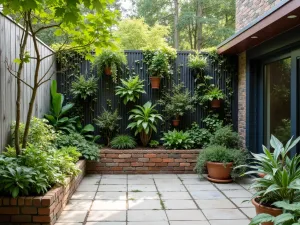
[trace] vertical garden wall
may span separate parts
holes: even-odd
[[[124,65],[123,70],[118,79],[117,83],[114,83],[111,76],[103,75],[99,76],[98,71],[92,67],[92,63],[77,54],[71,54],[58,61],[58,73],[57,77],[58,83],[58,90],[65,95],[66,101],[71,102],[75,101],[70,93],[71,83],[77,76],[81,74],[87,77],[94,76],[99,78],[97,96],[91,99],[88,98],[80,103],[79,105],[83,113],[84,124],[93,123],[93,119],[99,115],[103,110],[103,108],[113,110],[118,109],[119,113],[122,118],[119,122],[120,126],[119,133],[131,133],[126,128],[129,122],[128,120],[129,112],[135,105],[142,105],[148,101],[155,103],[161,98],[164,93],[170,91],[173,83],[177,84],[182,82],[190,91],[194,96],[196,87],[199,83],[196,78],[196,74],[188,66],[188,56],[195,53],[187,51],[178,51],[176,61],[175,59],[171,66],[173,73],[170,79],[166,78],[162,79],[160,89],[152,89],[149,80],[149,75],[145,61],[143,51],[136,50],[124,51],[127,58],[127,65]],[[222,107],[218,109],[214,109],[210,108],[209,104],[201,105],[195,102],[196,109],[195,112],[187,112],[181,119],[180,126],[176,129],[188,129],[193,122],[197,122],[202,128],[204,125],[202,121],[208,114],[217,114],[227,123],[232,123],[236,128],[236,107],[236,97],[237,61],[235,57],[227,57],[229,58],[220,57],[215,54],[205,53],[201,53],[207,60],[207,64],[204,74],[212,77],[210,82],[216,84],[223,92],[227,97],[222,103]],[[126,78],[134,75],[139,75],[140,79],[144,80],[144,87],[146,94],[142,94],[139,100],[134,103],[130,102],[125,106],[120,97],[115,95],[115,87],[120,85],[120,78]],[[159,124],[156,138],[160,137],[162,132],[172,128],[171,120],[167,120]],[[157,109],[161,112],[163,107],[158,104]]]

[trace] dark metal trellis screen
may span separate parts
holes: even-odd
[[[141,95],[139,100],[135,103],[129,103],[125,106],[120,98],[115,95],[115,88],[118,84],[113,83],[110,76],[102,75],[99,79],[98,84],[99,86],[96,100],[94,104],[88,103],[83,103],[84,107],[84,124],[93,123],[93,118],[97,117],[102,112],[103,108],[118,109],[119,113],[122,118],[120,122],[120,128],[119,133],[131,133],[126,128],[129,122],[128,120],[129,112],[135,105],[141,105],[148,101],[156,102],[162,95],[164,91],[169,91],[173,83],[183,82],[186,87],[194,94],[194,76],[191,70],[187,65],[188,61],[188,55],[192,53],[188,51],[178,51],[176,59],[173,66],[174,70],[174,74],[170,80],[166,79],[162,79],[160,90],[152,89],[149,81],[149,77],[145,63],[143,63],[143,52],[138,50],[125,51],[128,63],[120,78],[125,78],[131,75],[139,75],[142,80],[144,80],[146,94]],[[229,101],[229,107],[234,128],[236,128],[236,95],[237,97],[236,82],[237,76],[236,72],[237,62],[236,58],[231,58],[225,62],[231,65],[223,65],[221,69],[219,65],[208,60],[207,74],[213,77],[212,82],[218,85],[226,95],[233,89],[233,94]],[[57,74],[59,92],[65,94],[67,101],[73,101],[69,91],[71,86],[71,82],[75,79],[75,75],[82,74],[89,76],[98,76],[97,71],[92,70],[90,61],[82,60],[78,57],[69,59],[68,63],[78,64],[78,71],[69,71]],[[202,128],[203,126],[202,120],[207,114],[206,110],[198,104],[195,112],[187,112],[181,119],[180,125],[179,129],[186,129],[194,122],[198,122]],[[166,121],[158,126],[158,132],[155,136],[157,138],[161,137],[161,132],[165,131],[171,127],[170,121]],[[217,113],[224,117],[224,111],[222,107]],[[161,105],[156,107],[161,113]],[[225,67],[231,70],[224,69]],[[100,131],[96,130],[97,134]]]

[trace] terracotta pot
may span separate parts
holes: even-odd
[[[108,76],[112,75],[112,72],[111,67],[105,67],[105,71],[104,71],[107,76],[108,74]]]
[[[221,106],[221,100],[215,99],[214,98],[211,102],[211,107],[214,108],[220,108]]]
[[[256,214],[266,213],[271,215],[275,217],[283,213],[283,211],[281,209],[275,208],[264,206],[259,203],[258,203],[256,199],[252,199],[252,203],[255,207],[256,211]],[[262,223],[261,225],[273,225],[273,222],[264,222],[266,223]]]
[[[258,173],[258,175],[260,178],[264,178],[266,174],[262,173]]]
[[[180,120],[176,119],[174,120],[172,120],[173,126],[175,127],[179,126]]]
[[[160,85],[160,82],[161,78],[159,77],[150,77],[150,80],[152,89],[159,89]]]
[[[225,163],[211,162],[207,162],[206,165],[207,165],[208,175],[207,179],[213,182],[220,183],[227,183],[232,182],[231,176],[230,175],[232,170],[233,164],[234,163],[229,163],[223,164]]]

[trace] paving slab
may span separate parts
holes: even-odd
[[[58,219],[57,223],[64,223],[71,222],[71,223],[78,222],[76,223],[84,222],[86,216],[88,212],[89,211],[63,211]]]
[[[126,225],[126,222],[87,222],[86,225]]]
[[[158,192],[128,192],[128,200],[159,200],[159,196]]]
[[[188,221],[186,220],[192,221],[196,221],[207,220],[201,211],[202,210],[167,210],[166,212],[169,220],[172,221]]]
[[[94,199],[94,198],[96,194],[96,192],[80,192],[76,191],[71,198],[71,199],[86,200],[90,200]]]
[[[214,185],[210,184],[205,184],[197,185],[189,184],[184,186],[186,187],[188,191],[216,191],[218,190]]]
[[[220,208],[218,209],[227,208],[236,208],[236,207],[230,200],[226,199],[214,199],[212,200],[195,200],[200,209],[215,209]]]
[[[246,219],[247,217],[237,209],[204,209],[203,212],[207,219],[212,220],[222,220],[233,219],[231,220],[238,219]]]
[[[250,221],[251,220],[211,220],[208,222],[212,225],[249,225]]]
[[[95,198],[95,199],[112,200],[127,200],[127,193],[125,192],[97,192]]]
[[[91,210],[101,210],[99,211],[114,210],[118,211],[121,210],[126,210],[126,201],[114,200],[94,200],[92,205]]]
[[[126,221],[126,211],[90,211],[88,216],[87,219],[88,222],[92,221],[95,222],[102,221],[100,222],[108,221],[119,222],[117,221],[124,222]]]
[[[100,185],[98,191],[101,192],[122,192],[127,191],[127,186],[125,185]]]
[[[135,221],[148,222],[157,221],[159,222],[168,221],[166,214],[164,210],[129,210],[128,213],[128,221],[130,222]]]
[[[190,192],[192,196],[195,200],[201,200],[205,199],[203,200],[218,199],[222,199],[227,198],[219,191],[192,191]]]
[[[127,184],[127,179],[118,179],[102,178],[100,184],[103,185],[109,185],[116,184],[120,185],[118,184],[122,185]]]
[[[170,225],[210,225],[208,221],[170,221]]]
[[[250,206],[250,208],[254,207],[252,203],[251,202],[250,198],[230,198],[231,201],[236,205],[238,206],[236,207],[242,207],[246,208],[245,207],[249,208]]]
[[[245,190],[227,190],[223,191],[223,192],[226,196],[230,198],[235,197],[246,197],[251,198],[252,196],[253,195],[249,192]]]
[[[90,208],[92,204],[92,200],[70,200],[64,209],[64,210],[73,211],[88,211]]]
[[[144,209],[151,210],[159,210],[163,209],[161,204],[160,200],[129,200],[128,203],[128,208],[131,210],[140,210]]]
[[[193,200],[165,200],[163,201],[166,209],[197,209],[197,207]]]
[[[128,185],[128,191],[135,192],[146,192],[144,191],[148,192],[146,191],[154,192],[152,191],[156,192],[157,190],[155,186],[156,185]]]
[[[192,199],[189,193],[187,192],[160,192],[161,196],[161,199],[166,200],[187,200]]]
[[[248,217],[252,219],[253,218],[256,216],[256,211],[254,207],[252,208],[240,208]]]

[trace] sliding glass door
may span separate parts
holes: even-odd
[[[285,144],[291,136],[291,65],[292,65],[290,57],[275,61],[265,64],[264,69],[264,114],[263,119],[264,125],[264,144],[269,147],[269,142],[271,135],[274,135]]]

